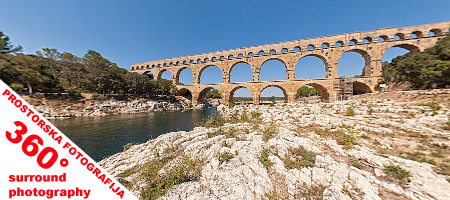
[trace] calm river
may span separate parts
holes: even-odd
[[[83,117],[67,119],[55,119],[50,121],[76,144],[97,162],[106,157],[122,151],[124,145],[131,142],[136,143],[145,143],[150,139],[155,138],[164,133],[183,130],[188,131],[192,130],[195,125],[211,114],[217,112],[216,108],[208,108],[201,110],[191,110],[184,112],[177,111],[155,112],[132,114],[120,114],[104,116]]]

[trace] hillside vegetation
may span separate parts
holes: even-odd
[[[411,83],[414,88],[430,88],[435,83],[437,87],[441,88],[450,85],[450,34],[441,39],[431,48],[427,49],[424,51],[416,54],[410,53],[394,58],[391,62],[383,62],[383,76],[386,82],[396,82],[407,81]]]
[[[22,48],[12,46],[9,42],[9,38],[0,31],[0,79],[17,91],[25,91],[30,94],[34,92],[51,93],[68,93],[73,96],[79,96],[81,92],[90,92],[105,95],[110,94],[143,97],[150,97],[158,95],[171,95],[175,89],[170,80],[162,80],[156,81],[147,75],[133,73],[117,66],[117,64],[110,61],[94,50],[90,50],[81,58],[67,52],[61,53],[54,49],[45,48],[33,55],[29,55],[17,53]]]

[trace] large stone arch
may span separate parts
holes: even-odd
[[[180,84],[180,80],[178,79],[180,79],[180,75],[183,70],[188,69],[191,71],[193,77],[194,79],[194,73],[192,69],[186,66],[185,66],[183,67],[182,67],[176,70],[175,78],[175,82],[177,85]]]
[[[353,84],[353,94],[356,95],[368,93],[372,93],[373,92],[370,86],[363,82],[358,81],[354,81]]]
[[[285,97],[285,101],[287,104],[288,100],[288,94],[286,88],[283,87],[283,86],[275,84],[270,84],[266,85],[260,88],[255,96],[254,95],[254,104],[260,104],[260,99],[262,91],[265,91],[263,90],[269,87],[276,87],[280,89],[283,93],[283,94]],[[256,96],[257,98],[255,98]],[[256,99],[256,102],[255,100]]]
[[[276,57],[273,57],[266,59],[261,62],[255,69],[254,73],[258,74],[258,81],[260,78],[261,74],[260,74],[262,66],[267,62],[272,60],[276,60],[281,62],[284,65],[286,74],[286,80],[289,80],[288,69],[288,63],[284,60],[280,58]]]
[[[381,56],[384,55],[384,54],[389,48],[396,47],[402,48],[408,50],[413,54],[421,52],[424,49],[414,44],[408,43],[401,43],[399,44],[394,44],[386,45],[385,48],[383,48],[381,52]]]
[[[260,72],[262,66],[267,62],[273,60],[277,60],[281,62],[285,67],[287,71],[288,66],[287,63],[287,62],[280,58],[274,57],[270,57],[272,58],[268,58],[262,61],[260,65],[259,63],[259,66],[256,67],[257,72]]]
[[[231,82],[231,73],[234,67],[239,64],[244,63],[250,66],[250,68],[252,72],[252,76],[254,76],[255,72],[255,71],[254,67],[250,64],[250,62],[245,61],[241,60],[236,62],[235,62],[231,64],[229,68],[223,70],[226,70],[224,71],[225,73],[223,74],[227,74],[227,77],[226,77],[229,82]]]
[[[310,82],[311,83],[306,83],[299,86],[298,88],[302,87],[300,86],[308,85],[316,89],[319,93],[321,100],[326,101],[330,101],[330,94],[327,88],[321,84],[320,83]]]
[[[160,70],[157,75],[157,79],[155,80],[160,80],[162,75],[165,71],[167,71],[171,74],[171,78],[173,76],[171,71],[167,68]]]
[[[315,57],[320,59],[323,63],[325,67],[325,76],[326,78],[329,70],[330,64],[329,66],[329,61],[323,56],[319,54],[311,53],[313,54],[308,54],[300,56],[300,58],[298,58],[295,64],[294,69],[294,73],[297,67],[298,62],[304,58],[309,57]],[[294,74],[294,78],[296,75],[297,74]]]
[[[245,88],[249,90],[251,95],[252,95],[252,99],[253,97],[253,95],[251,91],[251,88],[248,87],[243,85],[238,85],[240,86],[237,86],[231,89],[230,93],[229,94],[229,98],[228,102],[225,103],[231,103],[233,100],[234,94],[238,89]]]
[[[227,81],[224,81],[225,73],[223,67],[219,66],[220,65],[211,64],[210,65],[206,65],[202,66],[198,69],[198,75],[193,77],[194,79],[198,79],[196,80],[194,80],[194,84],[196,81],[201,84],[200,80],[201,78],[202,73],[206,68],[213,67],[218,67],[220,69],[222,77],[222,83],[224,83]]]
[[[198,94],[196,102],[201,104],[202,102],[203,104],[204,97],[207,92],[212,89],[214,89],[218,90],[220,95],[221,95],[221,99],[224,99],[224,95],[223,97],[222,92],[219,87],[208,86],[208,87],[203,88]]]
[[[179,96],[182,96],[192,101],[192,97],[193,97],[192,91],[191,91],[187,88],[180,88],[176,90],[178,91],[177,92]]]
[[[364,65],[363,69],[362,69],[364,73],[363,76],[369,76],[372,74],[371,71],[371,57],[369,53],[365,50],[356,48],[352,49],[349,50],[345,51],[344,51],[338,56],[337,60],[339,61],[344,54],[348,52],[354,52],[359,54],[363,57],[364,61]],[[339,76],[339,65],[337,66],[338,74]]]

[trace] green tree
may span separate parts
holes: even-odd
[[[383,75],[382,75],[386,82],[391,82],[408,81],[416,88],[430,88],[433,83],[440,87],[445,87],[446,85],[450,85],[450,36],[448,35],[441,39],[432,47],[422,52],[414,54],[410,53],[395,58],[390,62],[384,62],[383,65]]]
[[[22,50],[22,48],[19,44],[19,46],[13,46],[9,40],[11,39],[1,31],[0,32],[0,54],[14,53],[18,52]]]
[[[221,97],[221,96],[220,92],[216,89],[212,89],[206,92],[208,93],[205,94],[205,98],[220,99]]]
[[[0,54],[0,79],[16,90],[27,90],[31,95],[35,92],[56,93],[66,92],[72,95],[78,96],[82,92],[96,92],[104,95],[113,94],[146,97],[153,97],[159,95],[167,96],[172,95],[176,92],[176,88],[170,80],[160,80],[156,81],[147,75],[134,73],[118,67],[115,63],[113,63],[94,50],[90,50],[81,58],[67,52],[61,53],[56,49],[44,48],[35,55],[14,54],[8,53]]]
[[[296,94],[296,98],[305,97],[314,96],[318,95],[318,92],[314,87],[306,86],[307,85],[300,87],[297,92]]]

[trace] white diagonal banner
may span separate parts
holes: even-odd
[[[132,200],[137,198],[115,179],[110,175],[82,150],[47,120],[15,92],[0,80],[0,153],[2,162],[0,175],[0,199],[73,199],[110,200],[119,199]]]

